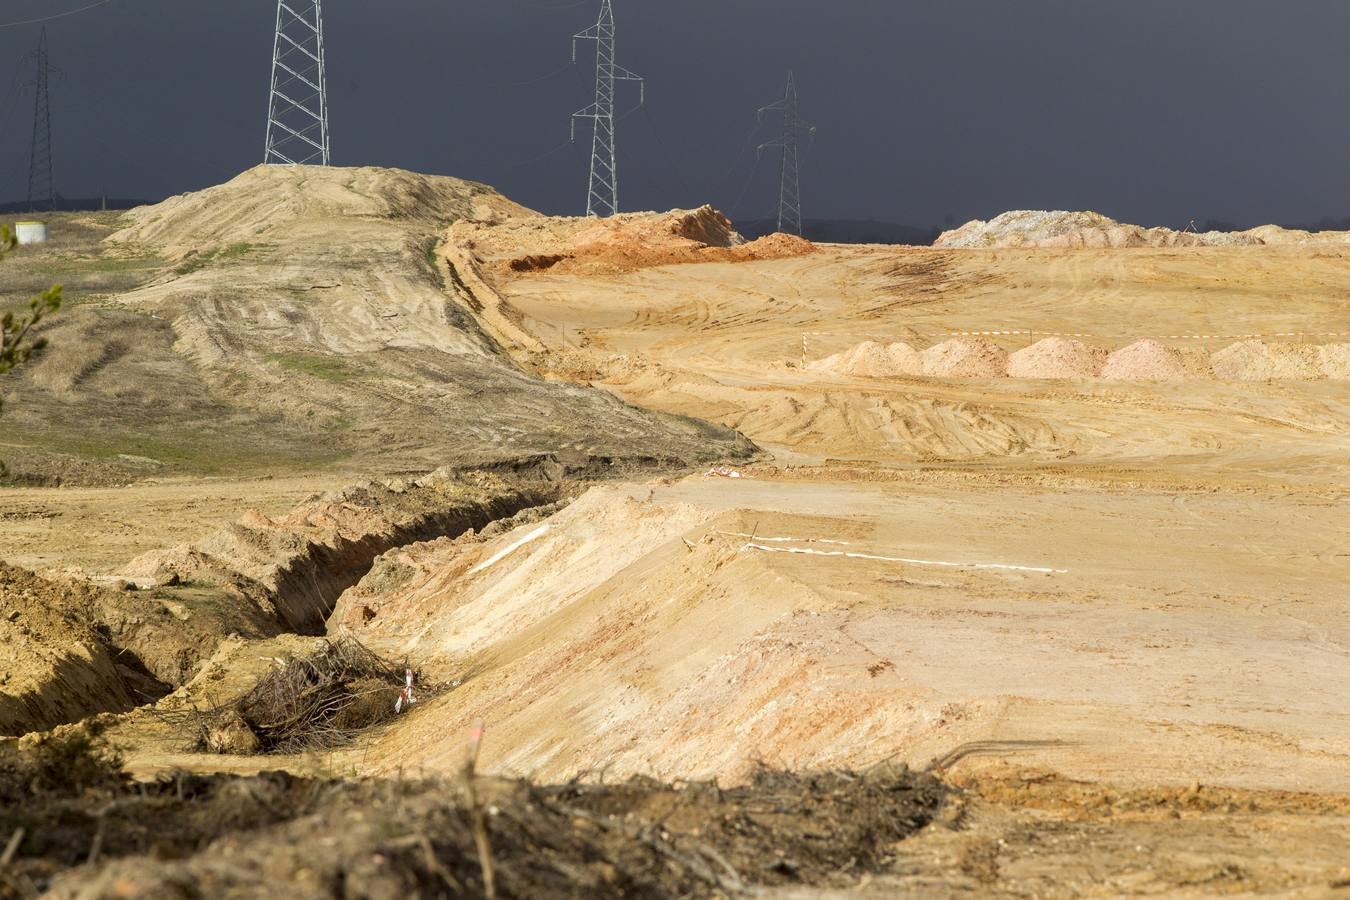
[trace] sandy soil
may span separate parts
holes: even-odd
[[[1220,358],[1248,381],[1196,376],[1218,352],[1251,339],[1305,347],[1298,359],[1337,359],[1350,329],[1350,251],[1337,244],[1099,249],[950,250],[765,244],[749,253],[708,211],[628,219],[601,235],[590,222],[543,219],[501,207],[450,223],[416,213],[384,244],[367,209],[346,225],[386,275],[347,259],[332,297],[319,255],[288,258],[267,243],[121,296],[122,313],[163,332],[159,360],[204,393],[183,393],[181,410],[205,416],[230,384],[224,359],[242,353],[249,408],[276,411],[279,424],[358,395],[341,458],[317,473],[256,479],[228,440],[212,445],[233,477],[137,482],[127,460],[121,488],[28,488],[0,491],[0,552],[32,566],[114,572],[139,553],[199,539],[255,506],[274,519],[351,471],[543,449],[550,441],[584,457],[612,450],[665,463],[743,459],[686,477],[639,476],[593,488],[566,507],[486,531],[391,547],[337,601],[327,625],[395,658],[407,655],[448,689],[325,764],[341,772],[454,774],[473,721],[489,723],[480,766],[489,773],[563,779],[582,773],[741,780],[761,761],[796,769],[903,761],[968,786],[969,818],[907,841],[899,863],[858,890],[876,895],[1326,893],[1346,884],[1344,824],[1350,787],[1350,633],[1342,613],[1350,569],[1350,399],[1344,381],[1281,379],[1279,366],[1253,345]],[[332,214],[289,197],[218,219],[189,199],[139,222],[139,240],[186,264],[170,220],[217,243],[239,240],[253,218],[301,223],[296,240],[322,238]],[[1072,373],[1142,339],[1177,349],[1175,380],[1117,381]],[[122,734],[142,775],[176,766],[251,771],[276,761],[188,756],[162,728],[138,750],[135,719]],[[67,397],[50,417],[59,423],[98,399],[100,373],[31,372],[19,399]],[[1080,341],[1057,379],[994,376],[995,365],[1049,337]],[[285,280],[284,311],[249,284]],[[752,462],[726,428],[736,429],[766,451]],[[810,365],[872,341],[845,366]],[[330,368],[369,360],[378,380]],[[494,372],[476,394],[462,387],[485,364]],[[265,408],[258,399],[281,384],[297,392]],[[43,405],[30,403],[25,422],[44,435]],[[371,297],[398,315],[370,326]],[[357,189],[320,198],[341,205],[370,198]],[[221,650],[257,662],[247,641]],[[278,455],[303,467],[278,430]],[[427,423],[467,423],[447,438]],[[718,254],[699,248],[711,221]]]
[[[859,764],[895,753],[917,763],[969,741],[1008,741],[1003,754],[1081,777],[1133,784],[1212,783],[1239,787],[1350,791],[1350,725],[1339,699],[1350,685],[1350,638],[1338,618],[1350,565],[1346,496],[1350,403],[1343,386],[1320,382],[1103,384],[925,379],[884,383],[802,370],[801,357],[870,340],[936,344],[957,331],[1027,332],[989,338],[1010,351],[1056,331],[1130,341],[1142,333],[1213,335],[1195,345],[1227,346],[1229,333],[1337,333],[1348,328],[1343,250],[1250,247],[1121,251],[954,251],[830,247],[790,260],[645,268],[606,277],[497,272],[493,285],[547,350],[539,364],[608,387],[633,402],[730,423],[773,450],[788,468],[747,468],[745,480],[705,479],[633,488],[631,498],[562,514],[552,533],[503,536],[506,559],[474,577],[457,548],[418,561],[423,573],[389,597],[420,597],[407,627],[386,611],[376,632],[474,677],[443,703],[451,722],[489,714],[507,734],[493,758],[505,770],[565,774],[601,765],[665,775],[735,773],[759,756],[792,765]],[[636,559],[602,552],[606,533],[636,549],[633,501],[663,507],[659,546]],[[439,767],[434,733],[389,737],[388,760]],[[580,564],[589,553],[604,553],[608,568]],[[789,539],[763,544],[719,532]]]
[[[31,569],[81,570],[94,575],[116,573],[134,557],[204,535],[237,519],[245,511],[252,508],[272,517],[288,511],[310,496],[342,487],[355,480],[350,473],[288,477],[186,478],[137,483],[134,488],[8,488],[0,491],[0,558]]]

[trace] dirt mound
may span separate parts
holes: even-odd
[[[92,603],[91,591],[47,581],[31,573],[0,563],[0,735],[16,735],[69,723],[100,712],[130,710],[137,700],[116,665],[111,647],[94,628],[89,614]]]
[[[1095,377],[1105,365],[1108,355],[1106,350],[1088,345],[1076,340],[1056,337],[1041,340],[1009,356],[1008,375],[1014,378],[1043,379],[1067,379]]]
[[[1121,223],[1095,212],[1041,211],[1010,211],[988,221],[972,221],[939,237],[934,246],[945,249],[1004,248],[1118,248],[1186,246],[1234,246],[1263,244],[1264,240],[1257,234],[1212,232],[1202,234],[1186,231],[1180,232],[1164,228],[1151,228]]]
[[[327,242],[362,223],[393,222],[423,222],[433,226],[464,218],[490,220],[508,216],[527,216],[535,214],[482,184],[449,177],[423,175],[402,170],[381,168],[302,167],[257,166],[223,184],[129,211],[127,227],[109,237],[110,242],[165,247],[172,256],[224,246],[246,246],[266,242],[288,243],[310,237]]]
[[[957,338],[930,347],[921,354],[924,374],[932,377],[955,378],[1002,378],[1008,374],[1009,359],[1006,351],[991,342],[977,338]]]
[[[532,221],[534,214],[480,184],[393,170],[262,166],[221,185],[127,213],[126,226],[74,259],[56,249],[36,249],[33,258],[53,267],[118,272],[133,263],[140,286],[74,308],[49,322],[50,353],[5,381],[10,399],[5,424],[42,448],[108,461],[125,455],[143,458],[166,475],[333,468],[379,473],[425,471],[447,464],[480,464],[536,453],[590,454],[617,460],[713,462],[752,451],[726,428],[634,408],[599,390],[537,378],[510,359],[513,341],[485,323],[486,303],[471,272],[437,254],[437,244],[450,222]],[[703,247],[680,232],[724,243],[732,241],[708,215],[667,220],[665,241]],[[532,340],[518,327],[514,333],[527,348]]]
[[[1111,353],[1101,371],[1101,377],[1109,380],[1132,381],[1164,381],[1184,379],[1191,376],[1185,361],[1179,352],[1152,339],[1143,339]]]
[[[1315,380],[1324,377],[1320,348],[1313,346],[1283,343],[1266,343],[1255,339],[1234,344],[1213,354],[1211,360],[1213,372],[1220,379],[1238,381],[1258,381],[1282,379]]]
[[[857,377],[893,377],[916,376],[922,374],[922,360],[919,353],[910,346],[902,342],[884,345],[874,341],[865,341],[848,350],[808,364],[807,369],[811,371]]]
[[[1319,362],[1322,372],[1326,378],[1333,380],[1350,380],[1350,343],[1339,343],[1335,344],[1324,345],[1318,348]]]
[[[815,244],[808,240],[799,236],[782,233],[773,233],[749,242],[736,249],[730,256],[731,261],[788,258],[812,253],[817,249]]]
[[[495,223],[459,222],[449,230],[449,242],[472,253],[500,275],[550,271],[578,275],[614,275],[657,266],[704,262],[741,262],[789,258],[815,252],[815,245],[799,237],[775,233],[747,243],[733,228],[729,218],[707,205],[695,210],[674,210],[664,213],[626,213],[604,219],[580,218],[528,218]]]

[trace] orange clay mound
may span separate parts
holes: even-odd
[[[1051,337],[1037,342],[1009,356],[1008,375],[1014,378],[1039,379],[1069,379],[1094,377],[1100,372],[1106,361],[1108,354],[1104,349],[1088,345],[1076,340],[1057,337]]]
[[[1007,375],[1009,361],[1007,353],[996,345],[981,339],[959,338],[930,347],[921,354],[924,374],[933,377],[962,378],[1001,378]]]
[[[1179,352],[1152,339],[1145,339],[1136,342],[1109,355],[1100,377],[1110,380],[1131,381],[1165,381],[1186,379],[1190,374],[1182,356]]]
[[[622,214],[605,219],[532,218],[518,220],[507,230],[518,237],[516,255],[497,261],[496,266],[508,272],[527,273],[549,270],[572,274],[615,274],[664,265],[700,262],[740,262],[788,258],[812,253],[816,247],[800,237],[775,233],[749,243],[733,229],[731,221],[709,205],[695,210],[675,210],[665,213]],[[492,247],[474,248],[491,252]]]
[[[1213,354],[1211,361],[1215,376],[1223,380],[1244,381],[1259,381],[1279,379],[1316,380],[1324,377],[1318,347],[1285,343],[1268,344],[1257,340],[1250,340],[1236,343]]]

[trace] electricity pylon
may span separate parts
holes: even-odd
[[[311,164],[328,165],[330,160],[329,128],[321,0],[278,0],[266,144],[264,162],[297,165]]]
[[[587,216],[607,217],[619,212],[618,178],[615,133],[615,81],[638,81],[640,85],[640,105],[645,103],[645,79],[616,64],[616,30],[611,0],[603,0],[598,24],[573,37],[573,63],[577,62],[577,40],[595,40],[597,45],[595,102],[572,116],[572,138],[575,142],[576,119],[581,118],[592,119],[594,123],[593,150],[591,157],[587,209]]]
[[[758,117],[762,120],[766,112],[778,110],[783,112],[783,135],[781,140],[763,144],[758,148],[760,152],[767,148],[782,148],[783,155],[778,222],[778,232],[802,235],[802,223],[800,189],[800,135],[805,131],[814,136],[817,127],[800,118],[797,88],[794,73],[789,71],[784,99],[759,109]]]
[[[46,28],[42,30],[37,56],[37,69],[35,81],[36,96],[28,194],[28,204],[31,210],[56,210],[56,194],[54,189],[49,94],[48,90],[49,74],[49,63]]]

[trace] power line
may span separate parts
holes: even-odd
[[[37,55],[37,71],[34,84],[36,93],[28,194],[28,206],[36,211],[39,203],[46,205],[46,209],[56,210],[56,198],[53,173],[50,110],[48,86],[49,70],[47,32],[45,25],[42,30]]]
[[[640,104],[645,101],[645,79],[616,63],[616,29],[611,0],[603,0],[597,25],[573,37],[573,60],[576,60],[576,41],[593,39],[596,43],[596,83],[594,104],[572,115],[572,134],[574,139],[576,118],[584,118],[593,120],[593,141],[586,215],[603,217],[616,214],[619,210],[618,180],[615,132],[615,81],[626,80],[639,82],[642,90]]]
[[[800,189],[800,137],[803,130],[815,135],[815,126],[801,119],[800,114],[795,74],[789,70],[784,99],[759,110],[758,115],[762,118],[765,112],[774,110],[783,112],[783,135],[781,140],[760,145],[760,151],[769,147],[778,147],[783,151],[778,222],[778,232],[802,235],[802,223]]]
[[[79,14],[111,3],[114,0],[99,0],[86,6],[65,12],[27,20],[4,23],[0,23],[0,28],[16,27],[47,22]]]
[[[321,0],[296,1],[278,0],[265,155],[264,162],[291,165],[317,164],[327,166],[330,161],[330,148],[324,40]]]

